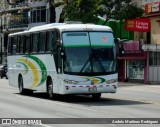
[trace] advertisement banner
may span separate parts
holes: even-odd
[[[144,18],[137,18],[135,19],[130,19],[125,21],[125,30],[130,31],[146,32],[150,32],[150,19]]]
[[[151,14],[149,13],[159,12],[160,10],[160,2],[155,2],[151,3],[145,4],[145,14]]]

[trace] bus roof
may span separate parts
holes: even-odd
[[[9,36],[18,35],[36,32],[50,30],[55,29],[59,29],[61,32],[66,31],[112,31],[112,29],[110,27],[106,26],[91,24],[75,24],[59,23],[52,23],[50,24],[42,25],[30,28],[30,29],[20,32],[14,33],[9,34]]]

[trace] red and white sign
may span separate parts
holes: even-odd
[[[139,41],[130,41],[123,43],[124,49],[124,51],[128,52],[135,51],[139,51]]]
[[[149,13],[159,12],[160,10],[160,2],[152,2],[154,3],[145,4],[145,14],[151,14]]]
[[[137,19],[133,19],[127,20],[125,22],[125,28],[127,31],[131,31],[146,32],[150,32],[150,19],[144,18],[135,18]]]

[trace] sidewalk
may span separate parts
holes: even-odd
[[[150,84],[138,83],[124,82],[118,82],[118,87],[122,87],[133,86],[147,86],[145,85],[150,86],[160,86],[160,84]]]

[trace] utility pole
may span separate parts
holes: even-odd
[[[2,21],[2,15],[0,18],[1,22],[0,26],[1,24],[0,29],[1,29],[0,32],[0,36],[1,48],[1,53],[0,51],[1,55],[0,54],[1,58],[0,64],[2,64],[3,59],[2,50],[2,39],[3,41],[2,36],[3,32]]]

